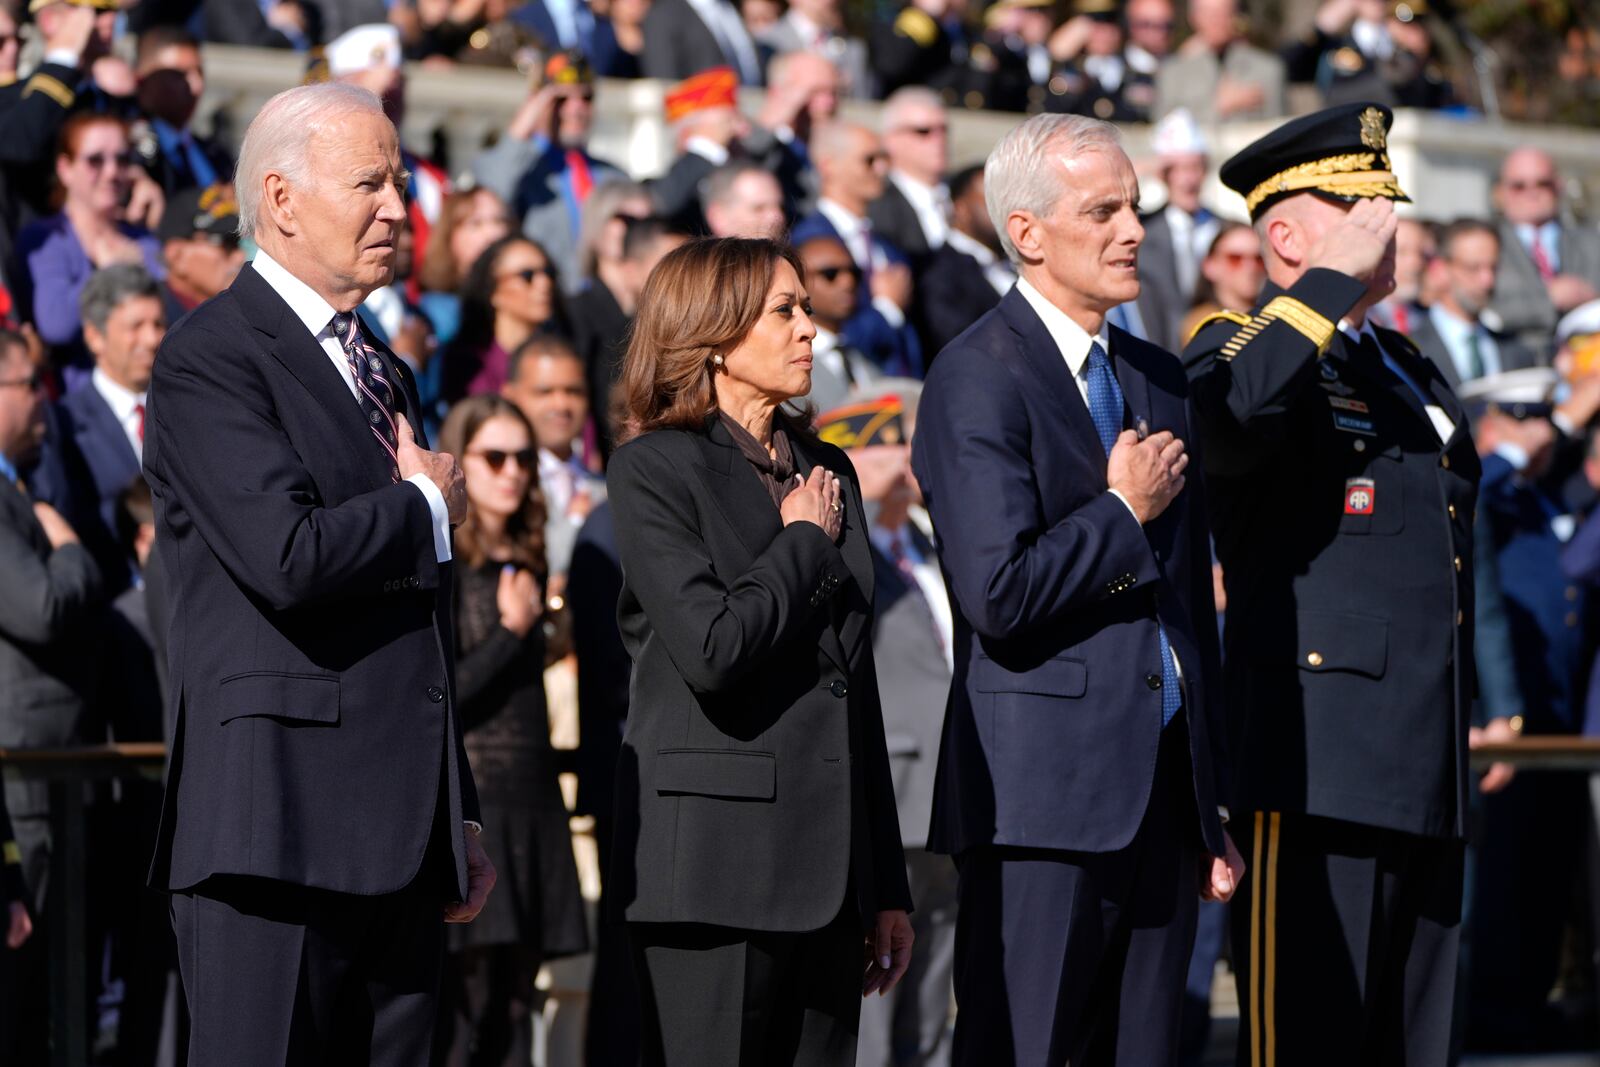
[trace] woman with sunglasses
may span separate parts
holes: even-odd
[[[131,189],[134,165],[125,124],[113,116],[80,111],[65,122],[59,138],[54,170],[61,199],[61,211],[24,227],[18,236],[16,255],[21,268],[21,305],[29,311],[40,338],[53,349],[57,361],[87,367],[88,359],[83,346],[79,296],[90,275],[97,269],[117,263],[141,264],[157,279],[165,278],[158,239],[146,229],[124,221],[125,205]]]
[[[1217,233],[1200,265],[1200,276],[1197,280],[1193,302],[1180,327],[1180,338],[1185,344],[1202,322],[1220,310],[1247,313],[1254,307],[1266,277],[1258,236],[1250,226],[1237,222],[1227,222]]]
[[[543,589],[548,576],[543,535],[545,510],[536,475],[536,446],[532,428],[514,403],[493,394],[465,398],[452,409],[441,430],[439,445],[460,458],[468,500],[467,518],[454,532],[455,586],[456,699],[483,812],[483,843],[501,875],[498,890],[474,923],[451,928],[441,1007],[439,1046],[450,1050],[442,1062],[453,1066],[530,1063],[536,976],[543,961],[587,951],[586,927],[565,807],[558,784],[544,689]]]
[[[861,997],[893,988],[911,961],[910,903],[872,652],[873,570],[858,480],[846,454],[812,435],[808,416],[790,417],[783,407],[811,390],[813,327],[801,262],[793,250],[770,240],[726,238],[693,241],[664,256],[645,285],[623,370],[624,440],[612,459],[607,480],[624,580],[617,613],[633,667],[630,705],[618,767],[610,892],[622,905],[640,984],[644,1064],[713,1067],[854,1064]]]
[[[568,336],[554,265],[540,244],[520,234],[512,234],[489,245],[474,263],[461,288],[461,328],[443,356],[442,396],[451,403],[464,396],[499,392],[507,380],[511,354],[535,334],[547,332]]]

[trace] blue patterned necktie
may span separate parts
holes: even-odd
[[[383,362],[376,351],[363,340],[358,318],[352,312],[339,312],[335,316],[331,326],[346,355],[356,388],[359,406],[371,430],[389,457],[392,480],[399,482],[394,392],[387,378]]]
[[[1123,427],[1124,397],[1112,372],[1107,354],[1096,340],[1091,343],[1085,371],[1090,416],[1105,451],[1109,455]],[[1165,629],[1158,621],[1158,632],[1161,661],[1161,700],[1163,729],[1172,719],[1182,704],[1181,689],[1174,658]]]

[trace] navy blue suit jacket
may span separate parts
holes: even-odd
[[[856,310],[844,324],[840,334],[846,344],[859,350],[888,374],[919,378],[923,376],[924,363],[920,342],[909,321],[896,328],[873,305],[868,276],[864,271],[859,278]],[[822,237],[842,240],[836,227],[819,211],[796,223],[790,235],[790,244],[797,249],[806,241]],[[871,239],[874,247],[891,264],[909,264],[907,257],[893,245],[874,234]]]
[[[95,555],[112,597],[129,583],[132,573],[129,559],[116,537],[116,514],[120,497],[140,476],[140,461],[110,407],[90,382],[65,396],[61,404],[68,442],[92,483],[104,545]]]
[[[1142,528],[1123,501],[1107,490],[1105,453],[1060,350],[1025,298],[1015,289],[938,355],[921,397],[912,464],[934,521],[940,557],[955,612],[955,671],[944,725],[930,834],[929,850],[951,854],[986,844],[1096,852],[1120,850],[1135,839],[1151,793],[1161,729],[1159,618],[1181,665],[1201,834],[1209,852],[1225,851],[1217,805],[1227,787],[1219,653],[1200,462],[1191,459],[1186,488],[1164,513]],[[1185,376],[1177,358],[1114,327],[1110,333],[1111,358],[1131,417],[1145,419],[1153,432],[1172,430],[1195,451]]]

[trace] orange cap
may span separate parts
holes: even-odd
[[[739,78],[731,67],[723,66],[709,69],[694,75],[668,90],[664,98],[666,121],[670,124],[698,111],[719,107],[735,107]]]

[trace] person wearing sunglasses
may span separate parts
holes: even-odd
[[[1504,330],[1515,335],[1547,360],[1553,353],[1552,340],[1558,317],[1600,295],[1600,233],[1561,221],[1562,180],[1554,159],[1542,149],[1527,147],[1513,150],[1504,160],[1492,195],[1498,212],[1501,249],[1492,308],[1499,316]]]
[[[944,179],[949,163],[949,131],[944,104],[937,94],[923,87],[904,87],[888,97],[882,113],[883,141],[890,165],[882,193],[869,205],[868,216],[876,232],[907,254],[918,265],[945,242],[949,229],[950,197]]]
[[[859,278],[859,272],[843,243],[834,238],[819,236],[802,243],[795,248],[804,266],[808,292],[812,300],[811,317],[816,333],[812,343],[813,362],[811,388],[805,399],[819,411],[829,411],[844,403],[860,389],[882,378],[881,372],[855,347],[842,339],[841,330],[856,310]]]
[[[1200,325],[1225,310],[1237,314],[1247,312],[1254,306],[1266,277],[1259,239],[1252,228],[1242,223],[1229,222],[1217,233],[1199,266],[1200,278],[1196,284],[1194,298],[1177,331],[1177,339],[1180,344],[1193,335]]]
[[[532,1015],[539,1007],[534,983],[542,962],[587,951],[585,919],[564,802],[559,787],[543,681],[545,592],[548,576],[544,536],[545,506],[536,475],[537,451],[533,429],[515,404],[497,395],[480,395],[464,399],[451,410],[440,433],[440,446],[460,457],[467,491],[467,516],[453,531],[456,696],[466,730],[465,743],[484,815],[484,846],[501,874],[501,886],[475,922],[450,930],[437,1047],[450,1049],[448,1064],[527,1064],[531,1055]]]
[[[22,228],[17,244],[23,307],[27,307],[40,337],[52,350],[57,366],[66,365],[67,388],[73,388],[88,376],[88,357],[82,343],[82,328],[77,306],[80,292],[94,270],[116,263],[142,264],[157,279],[165,276],[159,240],[147,230],[123,219],[136,165],[124,123],[115,117],[83,111],[68,119],[62,130],[53,169],[61,192],[61,211]]]
[[[458,333],[442,357],[442,397],[449,404],[466,395],[500,391],[507,381],[511,357],[528,339],[541,332],[553,332],[565,336],[568,332],[555,269],[541,245],[515,232],[488,246],[468,273],[461,290],[461,321]]]
[[[207,187],[194,187],[180,191],[170,200],[157,230],[167,275],[161,288],[168,321],[173,322],[228,287],[246,261],[237,232],[239,210],[230,186],[219,184]]]

